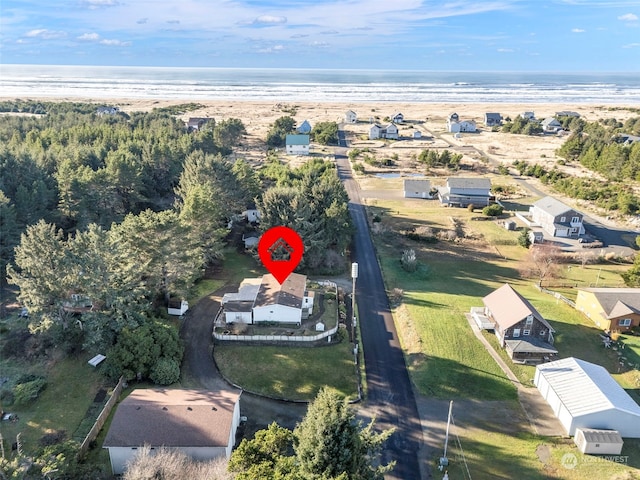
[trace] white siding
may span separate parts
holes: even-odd
[[[253,308],[253,314],[254,322],[272,322],[298,324],[301,323],[301,310],[302,309],[275,304],[277,305],[273,305]]]
[[[286,153],[290,155],[309,155],[309,145],[286,145]]]
[[[626,392],[614,380],[603,367],[573,358],[567,358],[537,366],[534,382],[543,397],[549,404],[569,435],[574,435],[576,428],[618,430],[622,437],[640,438],[640,408]]]

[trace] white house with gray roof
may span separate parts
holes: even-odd
[[[640,438],[640,407],[626,391],[618,384],[604,367],[574,357],[570,357],[537,366],[534,378],[534,383],[565,429],[568,435],[574,435],[577,428],[613,430],[618,431],[623,438]]]
[[[491,183],[490,179],[482,177],[471,178],[455,177],[449,177],[446,182],[446,186],[438,188],[438,196],[441,203],[447,206],[452,206],[467,207],[470,203],[477,207],[484,207],[489,205],[491,201]]]
[[[533,222],[541,226],[542,229],[552,237],[577,238],[585,234],[585,229],[583,225],[583,214],[552,197],[547,196],[536,202],[530,207],[530,214]]]
[[[404,198],[420,198],[427,199],[432,198],[430,193],[431,187],[430,180],[426,179],[404,179]]]
[[[281,285],[272,274],[266,274],[259,278],[244,279],[237,292],[224,294],[222,303],[226,323],[239,323],[252,324],[264,322],[271,322],[289,324],[299,324],[313,312],[314,300],[314,292],[306,291],[306,275],[291,273]]]
[[[231,389],[211,391],[183,389],[156,388],[152,389],[136,389],[118,405],[102,447],[108,450],[113,474],[120,475],[126,471],[127,465],[145,445],[154,450],[163,447],[167,449],[180,451],[195,460],[206,461],[221,457],[229,458],[235,443],[237,428],[240,422],[240,390]]]

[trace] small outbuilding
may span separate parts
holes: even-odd
[[[620,455],[623,445],[623,440],[619,432],[614,430],[606,430],[582,428],[577,428],[574,438],[574,442],[582,453],[587,454],[614,455]]]
[[[403,183],[404,185],[404,190],[403,190],[405,198],[420,198],[427,199],[432,198],[431,193],[431,187],[430,180],[426,179],[405,179]]]
[[[288,134],[285,141],[286,145],[286,155],[309,155],[310,151],[310,136],[307,134]]]

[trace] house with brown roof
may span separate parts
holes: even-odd
[[[553,337],[554,329],[534,307],[530,302],[512,288],[508,283],[499,288],[483,298],[484,313],[488,320],[494,323],[494,332],[501,346],[506,349],[510,357],[514,362],[527,363],[536,363],[552,359],[558,352],[553,346],[554,339]]]
[[[627,331],[634,327],[640,326],[640,288],[579,288],[575,304],[575,308],[583,313],[599,327],[608,331]]]
[[[126,469],[127,463],[133,459],[141,447],[148,445],[152,450],[160,447],[179,450],[195,460],[209,460],[224,456],[228,459],[235,443],[236,431],[240,421],[239,390],[206,391],[202,390],[158,388],[159,389],[136,389],[118,405],[103,445],[109,452],[113,475],[121,475]]]
[[[307,291],[306,286],[307,276],[295,273],[291,273],[281,285],[272,274],[265,274],[261,278],[245,279],[241,284],[238,292],[228,293],[223,296],[222,303],[226,323],[253,323],[270,322],[300,325],[303,319],[307,318],[313,313],[314,299],[314,292]]]

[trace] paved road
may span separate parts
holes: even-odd
[[[360,265],[356,288],[356,299],[359,315],[364,355],[367,386],[366,408],[376,416],[377,425],[383,428],[396,427],[396,432],[387,443],[383,456],[383,461],[396,460],[396,468],[385,478],[408,480],[421,478],[418,452],[422,443],[422,429],[414,395],[391,313],[382,277],[368,229],[365,209],[361,202],[358,184],[352,177],[350,165],[343,149],[337,149],[336,156],[338,173],[349,195],[349,209],[356,228],[354,239],[354,260]],[[341,135],[341,146],[345,147],[344,139]]]

